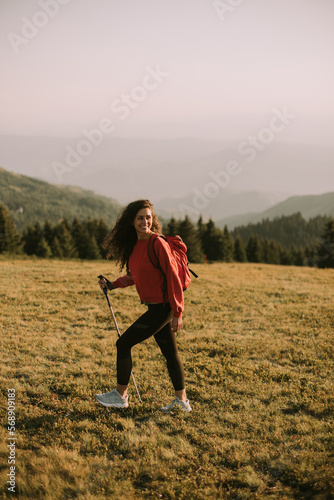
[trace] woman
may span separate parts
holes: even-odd
[[[109,393],[95,395],[97,399],[104,406],[120,408],[128,408],[128,397],[127,390],[132,368],[131,350],[133,346],[145,340],[153,335],[163,354],[166,359],[168,371],[175,391],[175,397],[172,402],[161,410],[167,413],[171,411],[174,406],[178,406],[188,413],[192,410],[186,395],[184,380],[184,371],[176,343],[176,334],[182,327],[182,314],[184,306],[182,286],[178,274],[178,268],[167,242],[161,238],[157,238],[155,245],[155,250],[162,270],[166,276],[167,284],[167,300],[164,300],[163,288],[164,284],[164,277],[161,270],[155,268],[149,259],[148,252],[149,239],[155,232],[160,234],[161,228],[157,217],[154,213],[152,204],[147,200],[139,200],[129,204],[121,213],[113,229],[103,245],[107,251],[107,257],[114,256],[120,264],[121,270],[126,266],[127,274],[113,282],[102,278],[99,282],[101,289],[106,287],[110,290],[135,285],[141,300],[148,307],[147,311],[130,326],[116,342],[117,350],[117,387]]]

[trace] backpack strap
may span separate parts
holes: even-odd
[[[149,239],[148,246],[148,256],[150,261],[155,268],[160,270],[163,275],[164,279],[163,290],[163,306],[165,306],[167,293],[167,278],[160,265],[154,246],[155,241],[160,237],[161,237],[166,241],[167,241],[166,237],[163,235],[156,234],[152,234]],[[150,245],[152,248],[153,253],[155,260],[156,258],[156,263],[154,263],[150,253]]]
[[[159,262],[154,246],[156,240],[160,237],[164,239],[167,243],[167,239],[164,235],[156,234],[152,234],[149,239],[148,248],[148,256],[152,264],[156,269],[160,269],[163,272],[159,263]],[[152,247],[152,251],[155,259],[156,259],[156,263],[155,264],[151,256],[150,250],[150,246]],[[152,244],[151,242],[152,239]]]

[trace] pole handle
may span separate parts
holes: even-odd
[[[107,287],[102,289],[104,294],[105,294],[106,298],[107,297],[108,291]],[[103,275],[99,275],[98,277],[100,280],[104,278],[105,279],[106,279]]]

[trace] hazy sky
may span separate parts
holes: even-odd
[[[333,136],[334,86],[334,0],[324,0],[161,0],[0,0],[0,22],[2,37],[0,52],[2,73],[0,82],[1,134],[16,134],[79,135],[83,129],[93,129],[105,119],[114,124],[116,135],[122,137],[193,137],[241,139],[246,132],[265,125],[273,110],[285,108],[297,118],[281,140],[329,143]]]

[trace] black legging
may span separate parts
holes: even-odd
[[[184,389],[184,369],[178,351],[175,334],[171,329],[171,322],[173,314],[169,304],[152,304],[148,305],[148,310],[131,325],[121,336],[116,342],[117,350],[117,381],[119,385],[128,385],[132,368],[131,348],[135,345],[145,340],[153,335],[160,348],[162,353],[166,359],[168,371],[175,390],[179,391]]]

